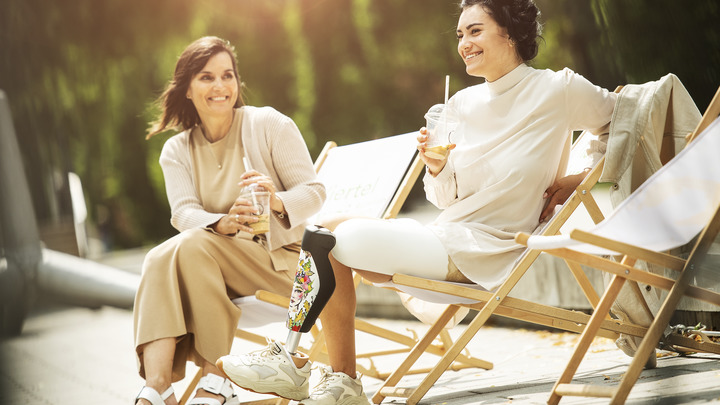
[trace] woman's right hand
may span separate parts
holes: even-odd
[[[447,162],[449,155],[449,151],[455,148],[456,144],[450,144],[448,148],[448,153],[444,159],[433,159],[429,157],[425,154],[426,143],[428,138],[427,128],[423,127],[419,130],[420,134],[417,138],[418,143],[417,148],[419,152],[421,160],[424,162],[428,170],[429,174],[435,177],[443,169]]]
[[[227,214],[214,224],[213,229],[220,234],[233,235],[239,232],[245,232],[252,233],[253,229],[248,224],[258,222],[257,211],[250,200],[242,197],[238,197]]]

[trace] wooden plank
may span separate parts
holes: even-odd
[[[611,398],[617,390],[615,387],[607,387],[592,385],[568,384],[559,384],[554,391],[561,396],[571,396],[594,397],[604,397]]]
[[[570,237],[574,240],[590,244],[617,252],[623,255],[627,255],[635,258],[653,263],[678,271],[682,270],[686,260],[684,260],[668,254],[645,249],[632,245],[613,240],[592,234],[588,232],[576,229],[570,232]]]

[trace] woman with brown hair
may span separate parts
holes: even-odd
[[[203,37],[190,44],[179,57],[173,78],[159,100],[162,110],[159,120],[150,130],[148,138],[175,127],[182,131],[165,141],[160,160],[172,214],[171,223],[180,233],[151,250],[146,256],[134,308],[135,343],[140,375],[147,380],[135,403],[156,405],[176,403],[171,383],[184,378],[186,361],[192,361],[203,370],[203,376],[191,404],[232,404],[238,402],[229,382],[215,366],[215,361],[230,350],[240,311],[230,300],[254,294],[259,288],[289,296],[306,219],[320,210],[325,198],[325,188],[317,180],[306,144],[293,121],[273,108],[245,106],[240,94],[240,85],[234,48],[226,41],[216,37]],[[251,185],[264,189],[270,194],[269,232],[256,233],[251,226],[258,221],[258,211],[240,190]],[[246,170],[243,157],[252,169]]]

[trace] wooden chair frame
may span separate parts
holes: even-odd
[[[507,280],[493,293],[481,291],[470,287],[461,287],[448,283],[399,274],[392,276],[395,284],[424,289],[453,296],[476,300],[477,304],[460,304],[449,307],[410,353],[407,358],[385,382],[372,398],[373,403],[380,403],[387,396],[405,397],[407,404],[417,404],[446,370],[456,356],[470,341],[493,314],[574,332],[581,333],[592,325],[594,333],[583,342],[588,347],[595,335],[615,339],[620,333],[637,337],[647,336],[649,328],[610,318],[609,313],[609,303],[600,299],[580,265],[589,263],[565,258],[565,261],[586,297],[594,309],[594,316],[512,298],[507,296],[541,252],[537,250],[528,249],[516,264]],[[462,305],[479,311],[453,346],[416,388],[397,387],[408,368],[422,355],[426,343],[452,316]],[[599,223],[603,218],[591,191],[601,175],[604,162],[604,158],[592,170],[542,232],[541,235],[555,235],[579,205],[583,205],[595,223]],[[684,336],[673,335],[668,337],[668,344],[693,350],[715,353],[717,349],[706,344]],[[628,263],[610,262],[609,266],[621,266],[616,273],[628,271],[636,277],[627,277],[632,282],[640,281],[647,283],[646,272],[631,268]],[[648,357],[639,350],[634,359],[637,374],[642,369]],[[704,117],[694,133],[698,133],[710,122]],[[653,351],[651,347],[642,350]]]
[[[450,305],[447,309],[431,327],[393,374],[388,377],[372,398],[372,403],[380,403],[387,397],[404,397],[409,405],[419,402],[440,377],[452,364],[479,330],[493,314],[518,320],[579,333],[583,325],[590,321],[590,316],[581,312],[566,310],[507,296],[542,252],[534,250],[526,250],[518,260],[506,281],[493,293],[446,282],[432,280],[401,274],[393,275],[392,280],[395,285],[422,289],[445,294],[449,296],[473,300],[475,304],[464,304]],[[397,387],[401,380],[408,372],[461,306],[479,311],[465,330],[440,360],[427,374],[420,384],[414,388]],[[602,212],[591,191],[598,182],[604,165],[604,156],[592,169],[542,231],[543,235],[556,235],[581,204],[594,222],[598,223],[604,219]],[[640,337],[646,330],[636,325],[623,324],[608,317],[598,333],[602,336],[615,339],[622,333]],[[570,261],[565,261],[593,309],[601,299],[580,266]],[[614,91],[619,92],[621,86]]]
[[[689,257],[684,259],[661,252],[652,251],[597,236],[587,232],[576,230],[570,233],[572,239],[622,253],[623,259],[619,262],[563,248],[545,251],[550,254],[604,271],[613,275],[590,321],[586,326],[576,348],[565,369],[553,388],[548,404],[557,404],[563,396],[608,397],[611,404],[623,404],[642,371],[646,360],[663,339],[665,345],[678,346],[701,352],[720,354],[720,344],[707,340],[697,341],[674,334],[663,336],[672,315],[682,297],[687,296],[720,306],[720,294],[688,284],[695,276],[710,247],[720,232],[720,206],[718,206],[713,217],[694,242]],[[607,387],[580,385],[570,383],[598,330],[603,314],[607,314],[618,295],[622,286],[629,281],[640,282],[670,291],[644,336],[628,369],[617,386]],[[688,137],[689,143],[720,115],[720,87],[697,127]],[[659,276],[633,267],[638,259],[680,272],[677,280]],[[520,243],[527,244],[527,235],[521,234],[515,239]]]

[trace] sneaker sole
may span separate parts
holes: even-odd
[[[282,381],[265,382],[245,379],[245,376],[237,375],[227,372],[223,367],[222,361],[218,360],[216,364],[225,376],[238,386],[246,390],[261,394],[269,394],[292,400],[299,401],[308,398],[309,394],[309,384],[303,387],[299,387],[291,383]]]
[[[363,394],[363,397],[349,397],[341,400],[336,403],[336,405],[369,405],[371,404],[368,398]],[[297,405],[305,405],[310,404],[313,402],[300,401]]]

